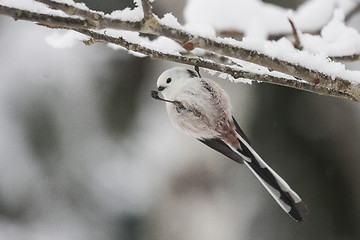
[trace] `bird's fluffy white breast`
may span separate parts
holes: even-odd
[[[212,138],[219,135],[217,131],[218,119],[223,119],[225,114],[227,119],[231,119],[231,109],[229,99],[226,93],[214,82],[208,79],[195,78],[191,78],[185,80],[181,87],[172,92],[171,100],[172,100],[181,102],[187,110],[179,111],[174,104],[166,103],[170,121],[182,131],[196,138],[201,139]],[[204,88],[204,82],[208,84],[209,88]],[[192,110],[195,110],[200,116],[196,116]]]

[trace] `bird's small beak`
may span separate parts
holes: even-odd
[[[158,87],[158,91],[163,91],[165,88],[166,87],[160,86]]]

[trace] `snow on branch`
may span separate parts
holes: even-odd
[[[267,74],[251,72],[242,70],[242,68],[236,64],[230,65],[223,64],[197,56],[187,56],[162,52],[142,46],[142,45],[130,42],[121,37],[112,37],[108,35],[85,29],[73,29],[92,38],[91,42],[96,42],[96,41],[116,44],[128,50],[143,54],[154,59],[161,59],[184,64],[188,64],[228,74],[235,79],[241,78],[244,79],[249,79],[261,82],[265,82],[284,86],[324,95],[347,98],[356,101],[352,96],[342,92],[333,90],[319,85],[313,84],[303,81],[299,81],[298,79],[287,76],[282,77],[277,74]],[[225,58],[218,56],[214,57],[214,53],[207,58],[214,58],[223,61]]]
[[[334,62],[322,54],[315,54],[308,50],[315,41],[305,34],[298,34],[305,51],[300,51],[293,46],[290,41],[284,38],[275,42],[266,41],[258,38],[245,38],[241,41],[218,37],[210,31],[205,32],[188,28],[179,24],[174,16],[167,14],[162,18],[157,17],[152,11],[151,0],[136,0],[134,9],[126,9],[107,14],[89,9],[83,4],[75,3],[71,0],[56,1],[52,0],[39,0],[27,1],[39,4],[35,9],[32,4],[20,4],[10,0],[0,0],[0,14],[10,16],[17,20],[33,21],[41,25],[53,28],[61,28],[76,31],[91,38],[84,43],[103,42],[123,48],[131,52],[158,59],[182,63],[201,67],[230,75],[231,80],[247,79],[275,84],[320,94],[344,98],[360,102],[360,72],[347,70],[341,63]],[[358,56],[360,52],[360,47],[355,46],[352,54],[346,53],[346,56]],[[340,24],[341,17],[337,17],[332,27],[341,28],[346,28]],[[139,33],[159,36],[154,40],[150,40]],[[360,35],[356,32],[345,29],[350,36]],[[344,56],[337,55],[338,60]],[[332,35],[324,31],[324,35]],[[293,28],[297,23],[293,22]],[[322,37],[319,41],[324,41]]]

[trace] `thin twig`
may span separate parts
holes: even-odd
[[[153,17],[152,6],[151,2],[148,0],[142,0],[141,3],[142,1],[142,6],[144,14],[144,19],[147,20],[152,18]]]
[[[47,28],[54,29],[70,30],[72,29],[68,27],[63,27],[51,25],[40,23],[36,23],[36,25],[42,26]]]
[[[340,61],[347,62],[352,62],[360,60],[360,54],[358,53],[356,54],[351,55],[339,56],[330,56],[329,58],[333,60],[334,61],[338,61],[342,62]]]
[[[301,44],[297,29],[293,21],[289,18],[288,19],[288,20],[291,26],[293,35],[295,40],[294,45],[294,47],[298,49],[298,50],[302,50],[303,48]]]

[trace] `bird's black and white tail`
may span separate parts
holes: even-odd
[[[249,158],[244,161],[245,165],[249,167],[249,168],[264,186],[267,190],[281,207],[284,211],[288,213],[292,218],[299,222],[303,221],[303,215],[308,213],[308,211],[306,206],[296,192],[293,191],[290,187],[275,171],[271,169],[251,147],[250,144],[246,146],[246,142],[240,138],[239,139],[242,143],[242,151],[244,151]]]
[[[235,161],[241,163],[245,163],[254,174],[260,181],[271,195],[281,207],[286,212],[295,220],[299,222],[303,222],[303,215],[309,213],[306,206],[296,192],[294,192],[286,182],[273,170],[266,164],[250,145],[247,138],[234,119],[234,123],[236,127],[237,137],[240,143],[241,149],[235,149],[218,138],[203,140],[205,139],[199,139],[201,142],[218,151]]]
[[[249,144],[244,133],[242,131],[234,119],[237,130],[238,136],[237,136],[240,143],[242,149],[236,149],[237,152],[244,158],[244,162],[264,186],[271,195],[281,207],[284,211],[288,213],[293,219],[299,222],[303,222],[303,215],[308,213],[307,207],[302,201],[298,194],[292,190],[288,184],[273,170],[268,166]]]

